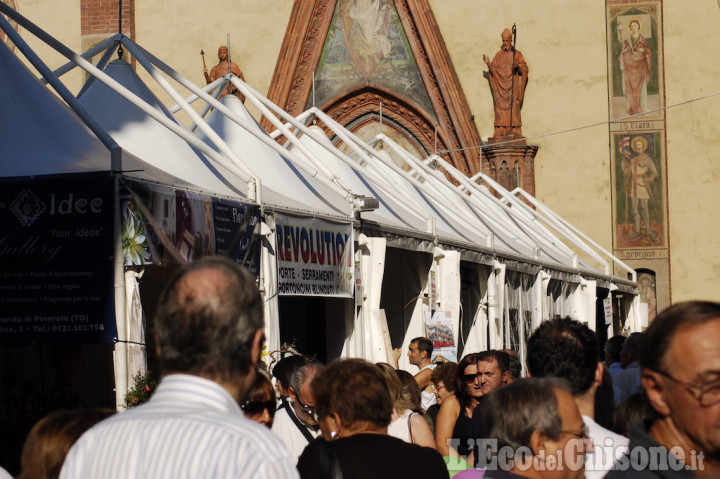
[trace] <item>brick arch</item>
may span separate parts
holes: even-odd
[[[428,154],[432,154],[436,149],[435,122],[409,99],[403,98],[382,87],[366,85],[346,92],[319,107],[337,122],[343,125],[348,126],[364,118],[363,124],[373,121],[380,121],[380,110],[384,121],[390,120],[399,126],[398,131],[406,136],[408,140],[421,146]],[[443,133],[438,130],[437,139],[437,151],[442,151],[448,149]],[[450,154],[441,154],[446,160],[451,161]],[[353,129],[357,129],[361,125],[356,125]]]

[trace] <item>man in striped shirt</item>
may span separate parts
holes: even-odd
[[[198,260],[187,267],[168,284],[160,297],[155,319],[156,338],[159,357],[165,375],[153,397],[145,404],[113,416],[87,431],[69,452],[60,475],[61,479],[146,477],[156,478],[296,478],[295,462],[275,436],[266,427],[245,418],[238,404],[254,381],[263,341],[262,299],[249,273],[227,258],[211,257]]]

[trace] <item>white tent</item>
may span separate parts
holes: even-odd
[[[384,135],[378,135],[368,146],[318,109],[312,108],[285,126],[292,127],[303,143],[332,173],[357,191],[378,197],[380,206],[377,212],[379,228],[386,232],[405,231],[402,241],[394,234],[385,236],[397,246],[413,249],[420,244],[407,241],[408,237],[423,237],[422,222],[398,221],[397,209],[415,206],[404,218],[427,218],[426,224],[447,224],[443,218],[448,217],[452,226],[444,231],[440,228],[434,229],[435,244],[429,248],[436,262],[425,276],[436,275],[442,285],[437,304],[423,306],[419,298],[403,341],[405,347],[412,337],[424,334],[423,315],[428,310],[448,308],[453,312],[453,328],[457,338],[460,327],[458,315],[458,250],[468,257],[466,247],[473,251],[476,260],[489,266],[489,271],[480,280],[488,286],[482,304],[488,305],[474,312],[467,348],[473,350],[508,345],[517,348],[542,319],[560,315],[571,315],[595,328],[596,286],[598,282],[611,289],[619,287],[633,293],[633,284],[609,274],[609,261],[630,272],[635,273],[619,260],[554,215],[551,222],[541,222],[537,213],[487,177],[482,178],[496,191],[505,193],[506,198],[498,199],[482,186],[463,176],[438,156],[420,161]],[[364,320],[359,315],[354,328],[356,339],[348,338],[345,351],[350,355],[372,356],[378,360],[385,360],[386,327],[379,312],[379,291],[368,285]],[[360,272],[374,281],[382,277],[382,264],[387,244],[382,238],[368,238],[361,233],[361,250],[374,260],[364,261],[359,251],[355,260],[361,265]],[[350,156],[328,147],[331,143],[320,128],[297,124],[316,118],[324,123],[338,142],[352,152]],[[390,149],[406,163],[402,169],[382,151],[375,151],[370,147],[378,144]],[[452,185],[431,163],[439,163],[461,186]],[[509,341],[511,322],[516,339]],[[512,310],[518,316],[512,320],[509,316]],[[278,131],[272,134],[277,137],[287,133]],[[475,244],[464,244],[469,236]],[[457,234],[457,228],[463,228],[464,234]],[[581,237],[593,244],[588,246]]]
[[[562,219],[543,220],[507,191],[500,200],[489,193],[486,187],[462,177],[438,157],[421,161],[382,135],[368,145],[315,108],[295,119],[236,77],[228,75],[201,89],[126,37],[118,35],[80,56],[54,44],[71,62],[56,72],[58,76],[78,64],[93,76],[80,95],[80,101],[62,96],[84,118],[78,118],[34,79],[30,81],[41,93],[14,92],[6,99],[19,105],[33,105],[42,97],[42,109],[55,116],[40,117],[38,112],[18,112],[14,122],[5,126],[23,139],[20,129],[58,131],[57,124],[71,130],[58,135],[43,135],[43,141],[1,150],[9,156],[28,147],[39,165],[27,165],[19,175],[37,174],[54,161],[58,169],[124,171],[125,177],[260,204],[263,222],[256,232],[266,239],[261,255],[260,285],[265,297],[267,337],[270,349],[279,348],[278,287],[278,221],[283,215],[334,222],[350,227],[350,246],[355,242],[355,301],[360,313],[346,319],[349,333],[343,347],[343,355],[364,357],[374,361],[389,361],[392,354],[388,326],[380,308],[387,248],[424,253],[429,262],[414,262],[412,276],[422,286],[419,296],[413,299],[411,319],[403,332],[403,347],[415,336],[424,335],[424,314],[435,311],[449,311],[456,339],[463,335],[466,351],[508,345],[510,323],[516,325],[522,338],[543,319],[555,315],[573,315],[593,326],[596,285],[634,290],[634,283],[610,275],[607,267],[597,268],[598,256]],[[178,104],[168,108],[155,97],[125,61],[106,62],[119,42]],[[479,265],[473,273],[484,287],[473,310],[461,312],[461,262]],[[219,101],[208,92],[217,91],[229,81],[278,129],[272,136],[266,134],[237,98],[228,95]],[[318,117],[352,153],[341,152],[319,128],[305,125],[311,117]],[[0,79],[19,86],[18,76],[6,73],[5,64],[20,64],[0,55]],[[119,398],[126,388],[127,361],[116,364]],[[121,148],[138,156],[122,155],[122,164],[105,165],[111,148],[118,160]],[[125,288],[122,264],[116,265],[115,286],[122,292]],[[117,318],[125,317],[125,294],[117,299]],[[105,54],[97,69],[85,60],[105,50]],[[390,149],[408,165],[401,169],[387,154]],[[193,124],[185,125],[174,114],[182,109]],[[455,187],[437,168],[438,164],[461,185]],[[106,142],[105,146],[87,132],[87,123]],[[44,160],[60,151],[68,151],[65,159]],[[169,81],[173,81],[190,95],[185,99]],[[200,115],[190,104],[202,100]],[[128,298],[134,302],[133,286],[130,278]],[[131,337],[126,327],[121,340]],[[500,187],[483,178],[497,192]],[[96,116],[83,115],[84,107]],[[40,31],[41,38],[56,44]],[[284,146],[275,140],[283,135]],[[386,151],[375,149],[380,142]],[[0,54],[13,56],[2,48]]]

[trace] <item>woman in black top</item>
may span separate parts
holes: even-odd
[[[302,478],[313,478],[325,477],[349,479],[369,477],[395,479],[399,477],[448,478],[448,471],[444,461],[437,451],[405,442],[387,435],[387,430],[393,407],[384,377],[375,365],[360,359],[337,359],[316,375],[311,385],[316,401],[315,410],[323,435],[309,444],[300,457],[297,467]]]
[[[443,400],[436,420],[435,431],[436,442],[439,452],[445,456],[455,457],[459,455],[465,459],[471,452],[471,448],[467,441],[472,437],[472,424],[471,420],[473,411],[478,404],[482,394],[479,378],[477,378],[476,354],[467,354],[458,364],[455,380],[455,393]]]

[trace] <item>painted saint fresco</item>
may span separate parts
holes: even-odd
[[[661,136],[660,132],[646,133],[625,132],[613,135],[615,149],[614,156],[615,160],[616,248],[645,248],[666,247],[664,220],[663,179],[661,164],[662,153],[661,148]]]
[[[308,107],[315,105],[320,107],[337,96],[360,85],[373,84],[393,90],[402,97],[424,109],[426,113],[433,115],[433,110],[416,62],[392,0],[338,0],[315,75],[315,92],[308,100]]]
[[[662,117],[660,110],[663,105],[662,87],[661,42],[659,36],[659,4],[655,3],[632,5],[616,5],[608,9],[609,20],[608,25],[609,53],[611,92],[611,117],[615,119],[641,114],[643,118]]]
[[[647,305],[647,312],[648,324],[654,320],[657,314],[656,280],[654,275],[649,273],[644,272],[639,274],[637,278],[639,294],[641,305]]]

